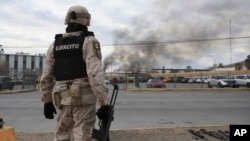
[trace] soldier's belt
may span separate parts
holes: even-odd
[[[60,92],[61,98],[65,98],[73,96],[72,95],[72,86],[71,89],[68,89],[62,92]],[[80,89],[81,89],[79,92],[79,93],[81,96],[84,95],[92,94],[92,92],[91,88],[85,88],[81,87]]]

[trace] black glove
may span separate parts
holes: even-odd
[[[112,108],[108,105],[104,105],[106,106],[101,106],[98,110],[96,114],[100,120],[107,121],[108,117],[109,117],[109,113],[111,109]]]
[[[53,119],[54,118],[54,114],[58,114],[56,112],[56,110],[52,102],[48,102],[50,103],[45,103],[44,106],[44,114],[45,118],[49,119]]]

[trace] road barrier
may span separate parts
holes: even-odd
[[[13,128],[9,126],[4,126],[4,123],[2,114],[0,112],[0,138],[1,136],[0,141],[16,141],[16,137],[14,132],[14,128]]]

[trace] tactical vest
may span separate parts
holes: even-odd
[[[83,59],[83,54],[82,50],[83,44],[85,37],[90,36],[94,36],[92,32],[86,32],[88,33],[83,33],[78,36],[62,37],[62,34],[57,34],[55,38],[54,49],[55,64],[54,69],[54,74],[56,78],[56,81],[69,80],[86,77],[87,75],[86,68],[86,64],[84,60]]]

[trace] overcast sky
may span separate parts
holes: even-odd
[[[53,41],[55,33],[63,33],[65,29],[64,21],[65,15],[69,7],[73,5],[81,5],[86,7],[92,15],[91,24],[89,30],[94,32],[97,39],[101,42],[104,61],[112,57],[114,64],[120,64],[124,63],[123,69],[127,69],[134,63],[138,62],[144,70],[148,66],[182,68],[189,66],[196,68],[202,68],[210,66],[216,63],[230,64],[231,59],[233,63],[245,60],[250,53],[250,38],[241,38],[250,36],[250,14],[249,10],[250,0],[146,0],[148,1],[136,0],[131,1],[125,0],[26,0],[0,0],[1,4],[0,21],[0,44],[4,49],[5,53],[12,53],[21,52],[33,54],[44,54],[49,46]],[[231,28],[231,37],[240,38],[231,40],[231,48],[230,45],[230,40],[216,40],[200,42],[196,42],[174,43],[180,41],[185,41],[205,39],[230,38],[230,26]],[[141,44],[131,45],[132,43],[146,41],[154,42],[156,44]],[[115,43],[127,44],[109,46]],[[231,25],[229,21],[231,18]]]

